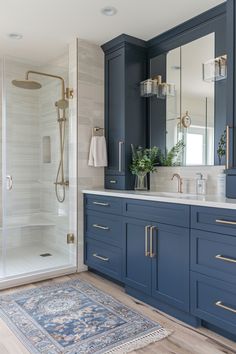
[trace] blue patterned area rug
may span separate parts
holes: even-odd
[[[70,280],[72,281],[17,292],[13,294],[0,297],[0,315],[14,333],[32,354],[94,354],[108,354],[127,353],[133,350],[138,349],[165,337],[170,333],[157,323],[134,311],[109,295],[99,290],[87,282],[79,280]]]

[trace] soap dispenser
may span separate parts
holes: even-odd
[[[201,173],[197,173],[196,176],[196,194],[199,195],[205,195],[206,193],[206,179],[204,179],[202,174]]]

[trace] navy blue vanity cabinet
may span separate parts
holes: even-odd
[[[84,241],[85,245],[84,250],[84,254],[85,264],[92,269],[109,276],[110,277],[120,281],[122,280],[122,227],[121,216],[122,206],[120,198],[114,198],[105,196],[93,195],[84,195]]]
[[[145,42],[126,35],[122,35],[101,46],[105,53],[105,134],[107,142],[108,158],[108,166],[105,171],[105,188],[121,190],[134,188],[134,178],[130,172],[129,167],[131,160],[131,144],[145,146],[146,142],[146,101],[140,95],[139,83],[146,78],[146,46]]]
[[[191,273],[191,313],[206,322],[208,328],[215,329],[210,326],[218,327],[218,331],[226,331],[228,336],[232,339],[236,340],[236,210],[223,209],[219,208],[191,207]]]
[[[125,261],[124,264],[124,282],[128,290],[132,294],[133,289],[139,292],[139,296],[145,295],[143,299],[148,296],[159,302],[167,304],[174,308],[189,312],[189,237],[189,206],[168,203],[145,201],[127,199],[123,201],[123,212],[125,216],[124,223],[124,230],[123,235],[124,239],[123,252]],[[184,227],[174,225],[184,225]]]

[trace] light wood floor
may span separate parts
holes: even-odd
[[[236,354],[236,343],[222,337],[208,330],[202,328],[194,329],[183,323],[125,294],[123,288],[92,273],[86,272],[79,274],[57,278],[52,280],[40,282],[12,289],[1,291],[1,295],[13,292],[23,288],[27,289],[48,284],[48,283],[65,281],[71,279],[79,278],[88,281],[97,287],[113,296],[123,303],[144,314],[150,318],[158,322],[167,329],[174,332],[170,336],[160,341],[138,350],[132,352],[131,354],[232,354]],[[0,320],[0,354],[30,354],[21,343],[8,328],[3,321]]]

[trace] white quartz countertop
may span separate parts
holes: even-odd
[[[212,207],[218,208],[235,209],[236,211],[236,199],[229,199],[224,197],[213,195],[208,195],[204,196],[187,194],[173,193],[164,192],[144,191],[141,192],[125,190],[125,191],[110,190],[102,189],[86,189],[81,192],[85,194],[91,194],[105,196],[125,198],[154,201],[183,204],[190,205]]]

